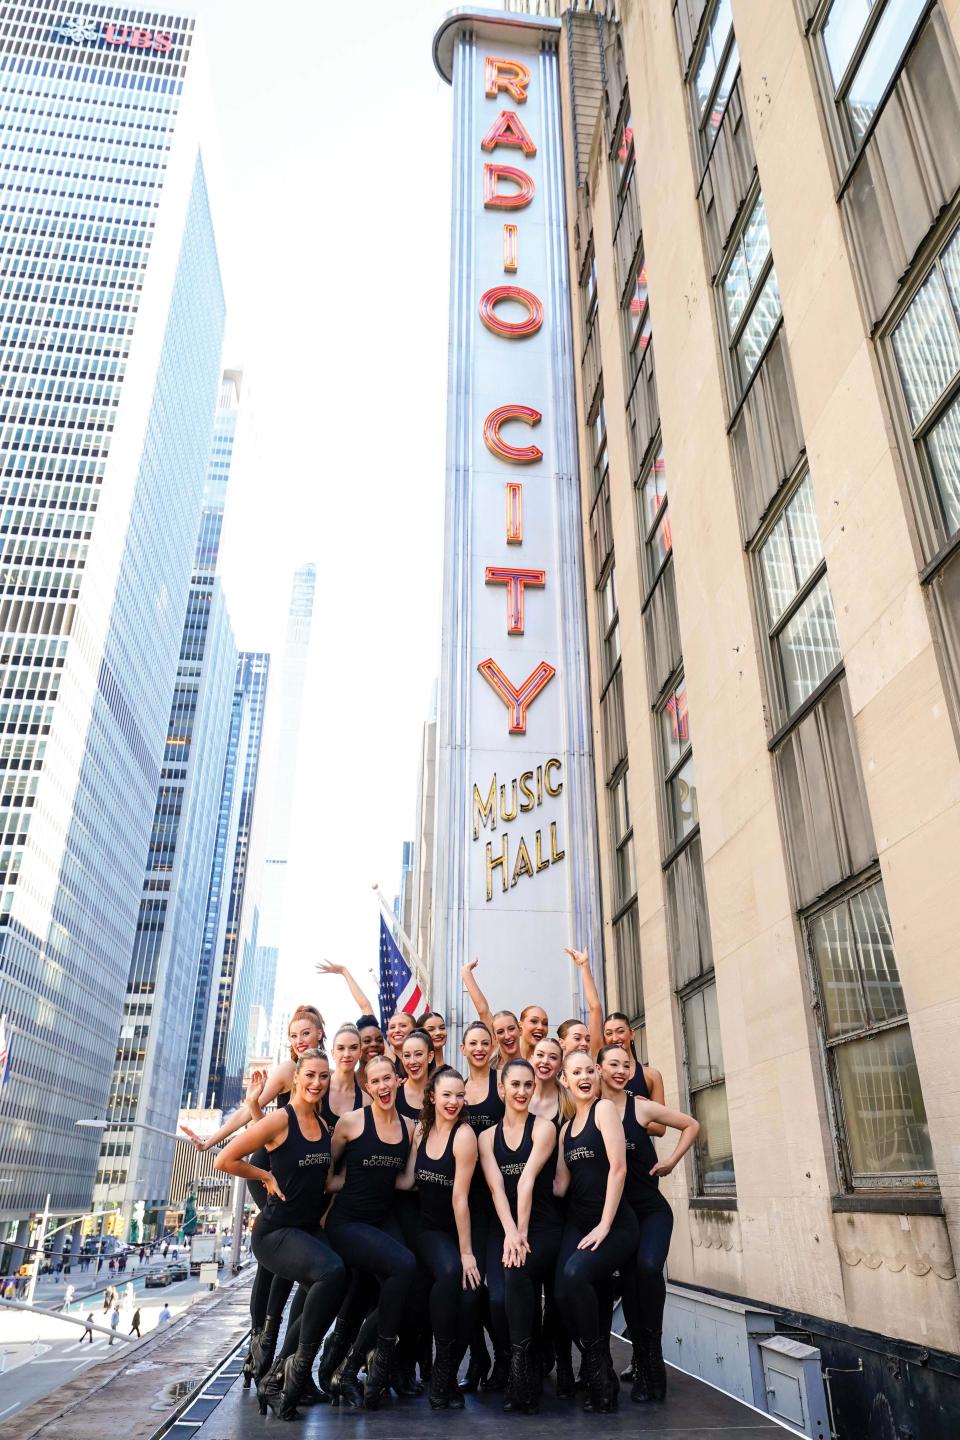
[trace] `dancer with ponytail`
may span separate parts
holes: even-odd
[[[503,1101],[499,1093],[497,1072],[491,1065],[493,1042],[490,1030],[484,1022],[477,1020],[466,1027],[461,1047],[469,1070],[465,1088],[464,1118],[477,1137],[502,1118],[504,1111]],[[491,1372],[490,1359],[483,1334],[485,1319],[490,1325],[489,1296],[485,1293],[470,1340],[470,1359],[463,1387],[464,1393],[472,1393],[478,1389],[504,1389],[509,1367],[505,1326],[494,1337],[495,1362]],[[492,1200],[479,1165],[475,1171],[470,1193],[471,1222],[474,1251],[482,1270],[485,1270],[488,1237],[493,1214]]]
[[[563,1048],[560,1040],[548,1036],[537,1044],[530,1059],[535,1078],[535,1090],[530,1102],[530,1112],[551,1122],[558,1131],[565,1120],[570,1118],[570,1114],[564,1114],[565,1094],[558,1083],[557,1077],[562,1064]]]
[[[631,1023],[624,1012],[611,1012],[603,1021],[603,1045],[618,1045],[627,1051],[630,1064],[630,1072],[626,1087],[626,1093],[651,1100],[660,1105],[664,1104],[665,1095],[662,1075],[658,1070],[641,1062],[637,1054]],[[649,1134],[659,1136],[665,1133],[664,1127],[656,1123],[651,1123]]]
[[[557,1133],[574,1112],[572,1101],[557,1079],[563,1059],[563,1047],[558,1039],[549,1037],[537,1043],[531,1061],[537,1083],[529,1107],[532,1114],[550,1122]],[[572,1361],[572,1343],[556,1304],[554,1278],[551,1272],[544,1284],[545,1298],[543,1336],[541,1355],[543,1376],[547,1375],[556,1365],[556,1391],[558,1398],[573,1399],[576,1387]],[[562,1222],[562,1204],[557,1201],[557,1212]]]
[[[662,1355],[661,1338],[665,1297],[664,1271],[673,1227],[673,1212],[658,1187],[659,1176],[670,1173],[695,1141],[700,1124],[689,1115],[629,1094],[626,1089],[630,1074],[630,1055],[622,1046],[603,1046],[598,1057],[603,1097],[616,1108],[624,1128],[627,1168],[624,1195],[637,1220],[639,1239],[634,1259],[621,1268],[623,1314],[633,1347],[631,1400],[638,1401],[661,1401],[665,1398],[667,1379]],[[659,1161],[648,1131],[651,1122],[681,1131],[673,1152],[667,1160]]]
[[[424,1030],[414,1029],[403,1041],[400,1053],[405,1078],[397,1091],[397,1108],[400,1114],[415,1122],[419,1120],[434,1053],[431,1037]]]
[[[415,1150],[409,1165],[409,1184],[416,1183],[420,1210],[420,1231],[415,1245],[420,1261],[433,1279],[428,1306],[436,1347],[430,1380],[429,1399],[432,1408],[464,1408],[457,1382],[458,1365],[474,1326],[482,1279],[473,1248],[469,1194],[477,1162],[477,1139],[464,1119],[465,1089],[462,1075],[450,1066],[443,1066],[434,1071],[426,1083],[421,1120],[416,1133]]]
[[[491,1231],[487,1273],[493,1309],[503,1305],[510,1344],[510,1368],[504,1410],[535,1413],[539,1407],[541,1376],[539,1358],[534,1349],[539,1333],[541,1287],[553,1277],[562,1234],[560,1213],[553,1194],[556,1160],[557,1129],[550,1121],[529,1113],[536,1083],[533,1066],[524,1059],[509,1060],[500,1073],[500,1092],[506,1106],[503,1118],[480,1136],[481,1163],[500,1224]]]
[[[430,1037],[434,1047],[433,1066],[440,1066],[445,1063],[444,1052],[448,1037],[446,1023],[443,1016],[439,1012],[431,1011],[422,1018],[420,1026]]]
[[[334,1067],[329,1088],[323,1099],[321,1113],[328,1126],[332,1129],[340,1117],[371,1103],[361,1088],[357,1077],[356,1068],[360,1061],[362,1045],[360,1033],[356,1025],[342,1024],[334,1034],[331,1052]]]
[[[363,1331],[350,1347],[355,1316],[346,1313],[338,1319],[336,1344],[344,1354],[329,1386],[332,1397],[341,1404],[378,1409],[390,1383],[401,1322],[416,1272],[416,1259],[404,1242],[397,1215],[395,1184],[408,1163],[413,1123],[399,1114],[396,1107],[398,1080],[392,1060],[379,1056],[367,1062],[362,1080],[372,1105],[339,1118],[332,1139],[333,1165],[343,1164],[342,1182],[325,1221],[326,1235],[344,1263],[361,1276],[373,1276],[379,1283],[376,1344],[362,1391],[357,1373],[366,1359]]]
[[[342,1301],[347,1283],[345,1266],[318,1227],[326,1204],[325,1187],[331,1160],[330,1133],[317,1111],[329,1082],[329,1063],[321,1051],[309,1049],[297,1057],[290,1101],[232,1141],[214,1162],[217,1170],[262,1184],[268,1198],[253,1227],[252,1246],[256,1258],[273,1275],[267,1321],[277,1325],[291,1287],[298,1281],[306,1290],[296,1351],[286,1361],[282,1371],[274,1371],[258,1385],[261,1414],[269,1407],[281,1419],[297,1419],[296,1406],[307,1383],[318,1348]],[[270,1156],[269,1170],[249,1163],[243,1156],[262,1145]]]
[[[611,1101],[597,1098],[599,1074],[591,1054],[579,1050],[564,1057],[562,1078],[575,1106],[575,1115],[562,1129],[555,1192],[567,1196],[567,1214],[557,1263],[556,1300],[569,1330],[581,1349],[589,1393],[584,1409],[606,1413],[616,1407],[618,1384],[609,1354],[609,1327],[603,1331],[601,1293],[608,1290],[611,1276],[634,1258],[640,1238],[636,1219],[623,1194],[627,1171],[624,1129]]]

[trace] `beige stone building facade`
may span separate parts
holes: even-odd
[[[695,1160],[665,1182],[676,1215],[670,1281],[772,1308],[782,1324],[821,1347],[840,1435],[960,1434],[960,1299],[955,1268],[960,1238],[960,2],[951,0],[655,0],[571,6],[531,2],[506,8],[563,17],[562,63],[578,378],[584,543],[592,612],[591,661],[608,1000],[629,1015],[671,1101],[696,1112],[703,1127]]]

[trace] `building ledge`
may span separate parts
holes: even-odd
[[[738,1208],[737,1196],[717,1196],[693,1196],[688,1198],[688,1208],[692,1210],[721,1211],[736,1212]]]
[[[895,1214],[902,1215],[931,1215],[942,1216],[944,1212],[942,1198],[938,1192],[897,1192],[867,1193],[860,1192],[853,1194],[833,1195],[830,1200],[833,1213]]]

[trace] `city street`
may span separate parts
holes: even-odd
[[[117,1342],[111,1347],[108,1336],[95,1332],[92,1344],[82,1337],[85,1332],[72,1325],[62,1325],[63,1339],[50,1335],[50,1322],[21,1311],[0,1312],[0,1338],[11,1320],[18,1335],[25,1335],[23,1340],[0,1339],[0,1423],[106,1357],[130,1348],[121,1337],[128,1335],[133,1312],[141,1309],[141,1334],[144,1339],[155,1331],[162,1308],[167,1303],[175,1320],[200,1296],[210,1292],[197,1276],[160,1288],[145,1288],[148,1271],[160,1269],[172,1259],[172,1250],[166,1263],[158,1253],[152,1262],[116,1278],[121,1294],[121,1315]],[[104,1270],[88,1274],[88,1287],[80,1287],[68,1314],[82,1321],[92,1309],[95,1325],[108,1326],[109,1315],[102,1310],[102,1296],[109,1279],[104,1282]],[[36,1303],[52,1313],[58,1311],[65,1285],[44,1276],[37,1285]],[[135,1286],[132,1308],[123,1303],[124,1288],[129,1281]],[[42,1329],[42,1336],[31,1336],[31,1321]],[[229,1255],[225,1252],[226,1263],[219,1275],[229,1274]],[[188,1253],[180,1247],[181,1259]]]

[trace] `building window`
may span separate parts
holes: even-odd
[[[833,96],[852,155],[859,147],[885,96],[921,15],[927,7],[927,0],[832,0],[826,7],[819,29],[833,91]]]
[[[613,923],[614,944],[616,959],[620,1008],[631,1017],[636,1031],[641,1037],[638,1053],[645,1061],[645,1027],[643,1023],[644,1004],[640,963],[640,953],[638,907],[634,901]]]
[[[589,253],[584,265],[581,282],[581,298],[583,313],[584,334],[588,335],[593,325],[596,316],[598,303],[597,272],[594,248],[591,240]]]
[[[633,829],[628,796],[627,769],[625,765],[608,787],[609,810],[612,846],[614,857],[614,907],[617,912],[636,895],[636,883],[633,842]]]
[[[882,883],[877,881],[808,921],[806,929],[815,973],[821,1022],[845,1178],[852,1187],[875,1187],[907,1180],[914,1184],[936,1183],[926,1115],[905,1008]]]
[[[725,1086],[725,1077],[715,982],[712,978],[706,983],[680,997],[691,1111],[701,1126],[695,1147],[699,1194],[732,1194],[736,1185]]]
[[[781,709],[789,717],[842,661],[830,588],[816,518],[810,474],[806,474],[759,549],[759,563],[770,643]]]
[[[620,659],[619,619],[615,577],[615,567],[612,562],[598,588],[599,596],[603,686],[608,683]]]
[[[697,796],[685,680],[681,677],[669,691],[658,713],[661,755],[666,796],[667,844],[670,852],[692,833],[698,824]]]
[[[624,117],[618,128],[612,152],[617,189],[618,200],[621,200],[630,181],[634,164],[634,134],[631,114],[628,106]]]
[[[704,28],[704,41],[693,66],[692,97],[701,161],[705,163],[709,156],[739,70],[739,56],[734,35],[730,0],[716,0],[708,23]]]
[[[592,449],[593,469],[593,495],[597,495],[601,489],[608,472],[607,436],[603,398],[602,393],[594,404],[589,422]]]
[[[635,380],[650,341],[652,331],[650,318],[647,267],[641,251],[634,266],[634,279],[624,303],[624,316],[628,358],[628,366],[631,382]]]
[[[935,503],[934,524],[938,546],[960,531],[960,231],[955,231],[892,333],[893,352],[913,434]]]
[[[644,544],[647,588],[652,588],[672,550],[672,537],[667,505],[666,470],[663,449],[660,445],[636,489],[639,525]]]
[[[779,291],[773,264],[763,196],[758,194],[744,226],[734,243],[721,280],[729,347],[736,391],[740,395],[752,375],[781,314]]]

